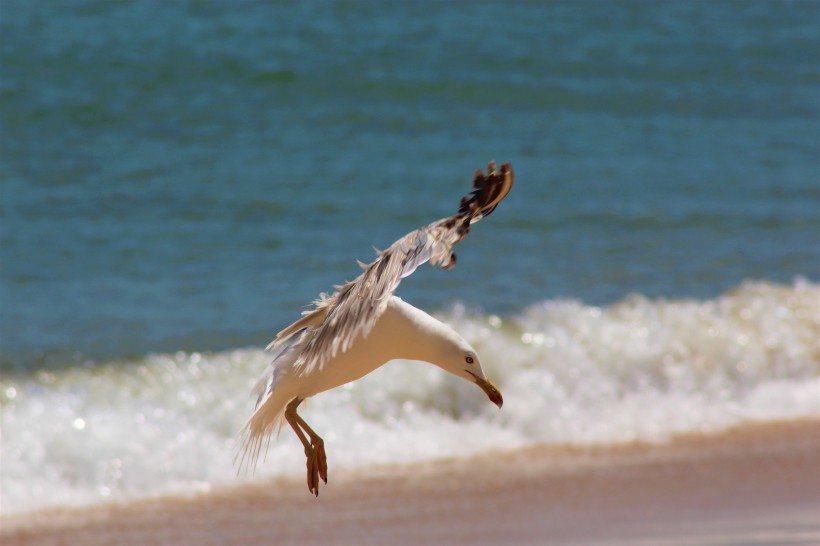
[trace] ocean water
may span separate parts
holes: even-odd
[[[271,357],[260,349],[319,293],[358,274],[357,264],[410,230],[454,211],[474,172],[492,159],[512,162],[517,182],[510,196],[458,246],[459,265],[450,272],[424,267],[403,282],[398,295],[444,319],[476,345],[485,367],[506,396],[500,413],[477,390],[425,364],[396,362],[361,381],[312,399],[305,415],[327,442],[332,472],[365,464],[407,462],[537,444],[576,445],[665,440],[683,432],[717,432],[745,423],[820,416],[820,62],[820,5],[804,2],[417,3],[385,6],[376,2],[7,2],[0,9],[0,192],[0,411],[0,509],[5,513],[199,491],[271,475],[302,475],[303,450],[287,430],[274,443],[255,477],[235,475],[236,432],[253,407],[248,391]]]

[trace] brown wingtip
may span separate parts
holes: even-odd
[[[496,207],[506,196],[512,188],[514,176],[510,162],[506,162],[498,169],[495,161],[489,161],[486,176],[480,168],[474,175],[473,185],[474,189],[469,196],[463,198],[460,203],[459,214],[470,218],[470,223],[477,221],[493,212]]]

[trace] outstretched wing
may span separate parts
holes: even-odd
[[[470,225],[489,215],[509,192],[513,184],[513,173],[509,163],[503,164],[499,170],[494,162],[490,162],[486,176],[480,169],[475,173],[472,193],[462,199],[457,213],[409,233],[379,254],[378,258],[370,264],[361,264],[364,270],[355,280],[336,287],[336,292],[331,295],[323,294],[314,303],[314,308],[306,312],[304,317],[279,333],[269,348],[275,347],[301,332],[304,348],[293,366],[297,373],[305,373],[322,366],[327,359],[347,350],[357,337],[369,333],[402,279],[413,273],[417,267],[427,262],[445,269],[453,268],[457,260],[451,248],[467,235]]]

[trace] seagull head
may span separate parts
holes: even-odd
[[[485,375],[475,350],[466,340],[448,325],[409,305],[394,297],[392,310],[399,309],[404,316],[409,319],[408,335],[403,339],[407,343],[403,355],[395,358],[407,358],[429,362],[456,376],[476,384],[487,395],[490,400],[501,409],[503,398],[499,390]]]
[[[463,338],[452,332],[454,334],[449,341],[443,355],[436,359],[433,363],[454,375],[476,384],[488,397],[495,404],[501,409],[503,402],[503,398],[498,388],[485,376],[478,357],[475,351]]]

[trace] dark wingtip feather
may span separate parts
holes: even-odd
[[[505,162],[499,171],[494,161],[490,161],[487,167],[487,175],[480,168],[474,175],[473,185],[474,189],[469,196],[461,199],[458,215],[469,217],[472,223],[492,213],[500,201],[508,194],[512,187],[514,178],[510,162]]]

